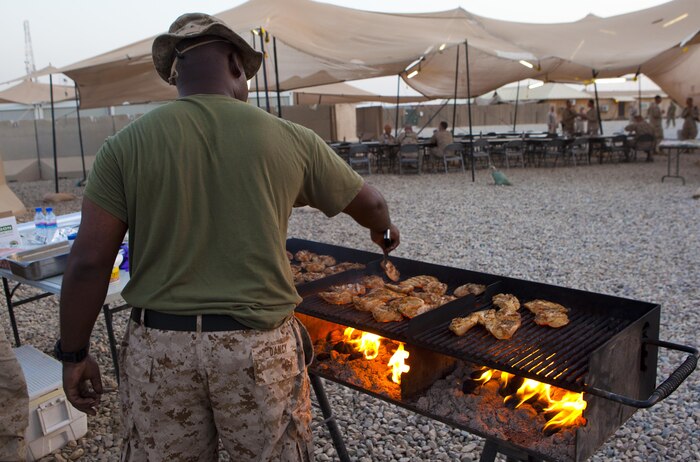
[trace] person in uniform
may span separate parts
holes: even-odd
[[[398,143],[401,145],[418,144],[417,135],[413,130],[411,125],[404,125],[404,131],[399,135],[398,139]]]
[[[686,105],[681,114],[681,118],[684,120],[683,125],[679,133],[679,139],[684,140],[696,139],[698,133],[697,126],[697,121],[700,120],[700,114],[697,107],[693,102],[693,98],[690,97],[686,99]]]
[[[384,131],[381,136],[379,141],[383,144],[396,144],[396,140],[394,136],[393,136],[391,132],[392,130],[392,126],[388,124],[387,123],[384,127]]]
[[[647,111],[647,118],[649,123],[654,129],[654,133],[657,147],[662,140],[664,136],[663,129],[663,111],[660,106],[662,100],[661,96],[657,95],[654,98],[654,102],[651,103]]]
[[[670,128],[671,123],[675,129],[676,126],[676,122],[675,121],[677,108],[674,102],[674,101],[671,100],[667,111],[666,128]]]
[[[247,80],[255,76],[263,56],[217,17],[195,13],[179,16],[166,33],[154,38],[152,58],[159,76],[176,87],[180,98],[149,112],[106,140],[98,153],[84,194],[81,226],[66,267],[60,301],[61,338],[56,343],[56,356],[63,361],[63,384],[68,400],[79,409],[95,415],[102,390],[99,367],[88,351],[90,335],[107,290],[111,268],[125,232],[129,231],[130,280],[121,295],[134,308],[120,350],[120,397],[123,416],[122,461],[216,461],[219,440],[236,461],[300,461],[312,459],[308,365],[314,354],[308,334],[292,313],[299,302],[285,248],[289,218],[294,206],[313,206],[331,217],[343,212],[369,230],[369,237],[388,253],[400,243],[399,231],[391,222],[386,202],[380,193],[365,182],[312,131],[247,104]],[[392,243],[385,245],[383,236],[388,229]]]
[[[445,147],[453,142],[453,137],[451,132],[447,130],[449,124],[445,121],[441,121],[437,130],[433,134],[429,143],[436,145],[430,148],[430,153],[432,157],[441,161],[445,155]]]
[[[26,447],[24,439],[28,424],[28,413],[29,401],[27,387],[23,373],[2,326],[0,324],[0,401],[3,409],[0,421],[0,461],[17,462],[26,460]]]
[[[586,114],[585,109],[582,105],[579,109],[579,117],[575,121],[575,134],[578,136],[583,135],[586,131]]]
[[[587,134],[590,136],[598,136],[599,132],[599,123],[598,114],[595,106],[595,102],[593,99],[589,99],[587,104],[588,108],[585,117],[587,121]]]
[[[550,110],[547,117],[547,124],[548,134],[556,135],[558,122],[557,121],[557,117],[554,106],[550,106]]]
[[[633,145],[636,145],[641,135],[649,135],[653,136],[656,143],[656,129],[649,123],[640,115],[636,115],[633,123],[627,125],[624,130],[634,134],[635,136],[633,143]],[[647,161],[649,162],[653,161],[652,151],[647,152]]]
[[[566,100],[566,106],[562,114],[561,124],[564,135],[568,137],[573,137],[575,134],[575,120],[581,116],[577,113],[571,100]]]

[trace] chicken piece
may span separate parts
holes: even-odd
[[[486,286],[481,284],[467,283],[455,289],[453,293],[455,297],[461,298],[471,294],[476,296],[480,295],[485,292]]]
[[[286,251],[286,255],[288,259],[289,261],[290,259],[290,261],[294,259],[294,257],[292,253],[288,251]]]
[[[317,261],[311,261],[307,262],[303,262],[301,263],[301,267],[308,272],[321,273],[325,272],[324,271],[326,266],[321,262]]]
[[[295,259],[300,262],[307,262],[312,261],[313,257],[317,256],[316,255],[316,254],[307,250],[300,250],[294,255]]]
[[[299,265],[291,264],[290,267],[292,272],[295,277],[300,273],[301,273],[302,269]]]
[[[400,277],[400,274],[398,270],[391,261],[385,258],[380,265],[389,279],[395,282],[399,281]]]
[[[403,281],[401,285],[410,286],[414,288],[419,288],[424,289],[428,284],[433,283],[438,283],[440,282],[436,277],[427,275],[417,275],[419,276],[414,276]]]
[[[413,290],[413,286],[409,285],[404,285],[402,281],[401,283],[397,284],[392,284],[388,283],[383,286],[395,292],[406,294],[410,294]]]
[[[328,288],[328,291],[339,292],[349,292],[352,296],[363,295],[366,293],[366,287],[359,283],[350,283],[346,284],[334,285]]]
[[[326,255],[317,255],[311,259],[313,260],[311,261],[321,263],[325,266],[327,267],[336,265],[336,260],[334,257]]]
[[[360,263],[342,262],[333,266],[335,272],[333,274],[353,269],[365,269],[366,265]]]
[[[544,300],[534,300],[524,304],[525,307],[534,314],[537,315],[541,312],[546,311],[552,311],[559,312],[565,314],[569,311],[566,307],[556,303]]]
[[[443,295],[441,298],[440,306],[444,305],[448,303],[457,299],[458,298],[450,295]]]
[[[361,311],[370,311],[378,306],[382,305],[396,298],[404,297],[405,295],[391,291],[385,288],[376,288],[378,289],[373,289],[363,297],[356,296],[351,299],[355,308]]]
[[[437,281],[435,282],[431,282],[424,286],[423,289],[426,293],[427,292],[442,296],[447,292],[447,284]]]
[[[511,311],[507,309],[501,309],[492,316],[489,315],[484,321],[484,327],[496,338],[500,340],[510,339],[521,325],[521,315],[515,311]]]
[[[545,310],[537,313],[534,319],[535,323],[541,326],[548,326],[554,328],[559,328],[569,324],[570,321],[567,314],[563,312],[559,311],[551,310]]]
[[[353,299],[353,295],[349,292],[323,291],[325,292],[319,292],[318,296],[328,303],[338,305],[340,305],[352,303]]]
[[[305,273],[301,273],[301,278],[302,278],[304,282],[311,282],[325,277],[327,276],[323,273],[309,272]]]
[[[436,308],[442,304],[442,296],[433,293],[427,292],[416,292],[414,296],[423,300],[426,305],[431,309]]]
[[[397,309],[400,313],[408,318],[413,318],[430,310],[430,307],[421,299],[416,297],[409,296],[395,299],[388,303],[388,306]]]
[[[463,335],[473,327],[479,323],[481,319],[481,316],[478,312],[469,314],[465,317],[461,317],[455,318],[450,322],[449,328],[452,332],[459,336]]]
[[[509,294],[496,294],[492,299],[492,304],[502,310],[513,312],[517,312],[520,307],[520,303],[517,298],[513,295]]]
[[[367,276],[362,278],[358,283],[362,285],[368,289],[383,288],[385,284],[383,278],[379,276],[373,275],[375,276]]]
[[[381,304],[371,310],[372,315],[374,319],[378,322],[396,322],[401,321],[404,319],[402,315],[397,308],[386,304]]]

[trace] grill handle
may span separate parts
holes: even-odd
[[[591,394],[630,406],[638,408],[648,408],[656,404],[664,399],[677,389],[680,385],[696,368],[700,354],[697,349],[689,346],[676,344],[658,340],[644,339],[644,343],[678,351],[690,353],[683,363],[674,371],[670,375],[666,380],[657,387],[647,400],[638,400],[611,392],[593,387],[586,387],[585,391]]]

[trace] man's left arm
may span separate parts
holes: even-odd
[[[60,303],[60,347],[63,352],[77,352],[84,348],[88,348],[93,327],[104,301],[108,287],[110,274],[120,245],[127,229],[126,224],[85,197],[83,201],[81,225],[70,255],[63,279]],[[102,389],[99,367],[93,358],[89,355],[78,363],[63,362],[63,384],[66,395],[71,404],[80,410],[94,415]],[[92,391],[88,387],[86,381],[91,381]]]

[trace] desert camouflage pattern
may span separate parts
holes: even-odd
[[[0,401],[2,408],[2,418],[0,418],[0,461],[6,462],[26,461],[26,450],[24,437],[28,424],[28,411],[29,401],[27,388],[23,373],[2,327],[0,325]]]
[[[290,317],[279,328],[267,331],[252,330],[223,332],[180,332],[149,329],[131,321],[121,346],[120,359],[120,394],[123,416],[124,444],[121,457],[123,462],[190,461],[216,461],[218,438],[235,461],[307,461],[312,459],[310,423],[311,413],[307,367],[314,355],[307,331],[296,318]]]

